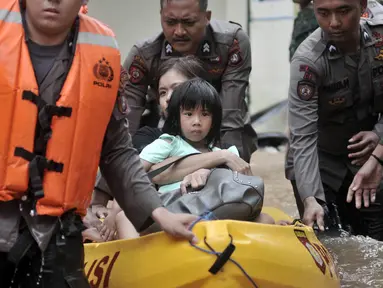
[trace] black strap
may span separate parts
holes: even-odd
[[[234,244],[230,243],[222,253],[223,254],[220,254],[215,262],[209,270],[210,273],[214,274],[214,275],[218,273],[227,262],[228,261],[235,250],[236,248]]]
[[[199,155],[202,153],[194,153],[186,155],[185,155],[163,166],[155,170],[148,172],[147,174],[150,180],[151,179],[152,179],[166,170],[171,166],[179,162],[184,159],[194,155]]]
[[[51,123],[51,119],[53,116],[62,117],[71,117],[72,112],[72,108],[70,107],[59,106],[47,104],[43,99],[35,94],[31,91],[23,91],[22,99],[27,100],[35,104],[38,108],[39,112],[39,117],[38,115],[40,125],[44,129],[50,128]]]
[[[21,147],[16,147],[15,150],[14,155],[22,158],[30,162],[29,165],[29,193],[31,197],[32,207],[30,212],[32,216],[36,215],[36,204],[38,200],[44,197],[43,184],[43,176],[44,170],[54,171],[61,173],[63,170],[63,164],[50,160],[48,160],[44,157],[33,153],[28,151]]]
[[[376,159],[381,166],[383,166],[383,160],[379,158],[379,157],[374,154],[371,154],[372,157]]]
[[[8,260],[9,261],[17,266],[22,258],[26,255],[32,246],[34,242],[34,239],[30,232],[28,228],[26,227],[19,235],[19,236],[13,247],[10,250],[7,256]]]
[[[20,157],[30,162],[31,162],[36,159],[40,162],[39,165],[42,165],[44,169],[49,170],[47,171],[52,171],[60,173],[64,172],[63,171],[63,163],[56,162],[52,160],[48,160],[48,159],[40,155],[37,155],[21,147],[16,147],[15,150],[14,155],[18,157]]]

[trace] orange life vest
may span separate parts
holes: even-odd
[[[0,155],[0,201],[9,201],[15,199],[23,199],[33,191],[37,201],[36,208],[37,214],[42,215],[60,216],[66,211],[75,208],[77,213],[84,215],[90,201],[100,157],[104,135],[116,100],[120,73],[120,55],[113,32],[103,24],[92,18],[80,13],[79,29],[73,61],[56,105],[46,105],[39,96],[38,87],[26,42],[18,0],[0,0]],[[40,125],[40,129],[47,129],[49,138],[46,142],[45,151],[40,157],[35,154],[36,125]],[[43,171],[40,175],[35,171]],[[39,166],[40,170],[32,169]]]

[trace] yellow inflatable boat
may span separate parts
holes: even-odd
[[[224,288],[249,287],[272,288],[331,288],[340,287],[340,283],[332,257],[316,237],[312,229],[301,225],[283,226],[259,224],[247,222],[224,220],[198,222],[193,229],[199,240],[195,247],[191,246],[187,241],[175,240],[162,232],[131,240],[122,240],[98,244],[85,244],[85,271],[92,287],[113,288],[171,288],[175,287],[190,288]],[[290,219],[287,215],[275,208],[266,208],[262,210],[272,216],[276,221]]]

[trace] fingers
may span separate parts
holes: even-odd
[[[355,202],[355,206],[358,210],[359,209],[361,208],[361,204],[362,200],[363,189],[357,189],[359,190],[355,191],[354,196]]]
[[[186,180],[183,180],[180,185],[180,187],[182,195],[187,194],[187,187],[189,184],[184,181]]]
[[[190,183],[190,177],[191,179],[190,175],[186,175],[180,185],[181,193],[184,194],[182,195],[187,194],[187,187],[189,187]]]
[[[202,180],[200,175],[194,175],[191,180],[190,185],[193,189],[197,189],[202,186]]]
[[[175,237],[185,239],[192,242],[194,244],[195,244],[199,241],[198,240],[194,233],[186,228],[186,227],[180,225],[180,226],[176,228],[175,235],[174,235]]]
[[[368,145],[364,147],[361,151],[353,153],[348,154],[349,158],[363,158],[371,153],[373,150],[372,146]]]
[[[350,139],[349,140],[350,143],[353,143],[361,140],[365,134],[365,132],[361,131],[363,132],[360,132],[355,135]]]
[[[101,225],[100,230],[99,231],[101,235],[104,235],[106,232],[108,228],[106,224],[103,222]]]
[[[356,174],[348,190],[347,196],[346,199],[347,202],[350,203],[352,202],[354,195],[356,192],[356,191],[360,190],[361,185],[362,181],[362,177],[358,174]]]
[[[167,230],[164,226],[164,230],[168,233],[175,237],[185,239],[192,242],[197,244],[198,240],[194,233],[188,229],[193,222],[197,220],[198,217],[194,215],[190,214],[177,214],[177,219],[178,221],[171,226],[168,226],[172,228]]]
[[[321,211],[317,212],[316,217],[316,221],[318,226],[320,230],[320,231],[324,231],[325,230],[324,225],[325,227],[324,222],[324,212],[322,208]]]
[[[376,191],[378,190],[374,189],[371,189],[370,195],[371,199],[371,203],[374,203],[376,200]]]
[[[367,207],[365,208],[369,207],[370,197],[370,189],[364,189],[363,192],[363,197],[364,207]]]
[[[303,223],[308,226],[312,227],[314,223],[314,217],[311,215],[306,215],[306,212],[303,218]]]

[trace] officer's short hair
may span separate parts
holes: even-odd
[[[204,12],[208,11],[207,10],[208,4],[208,0],[198,0],[199,2],[200,10]],[[160,6],[162,10],[164,2],[169,2],[174,0],[160,0]]]

